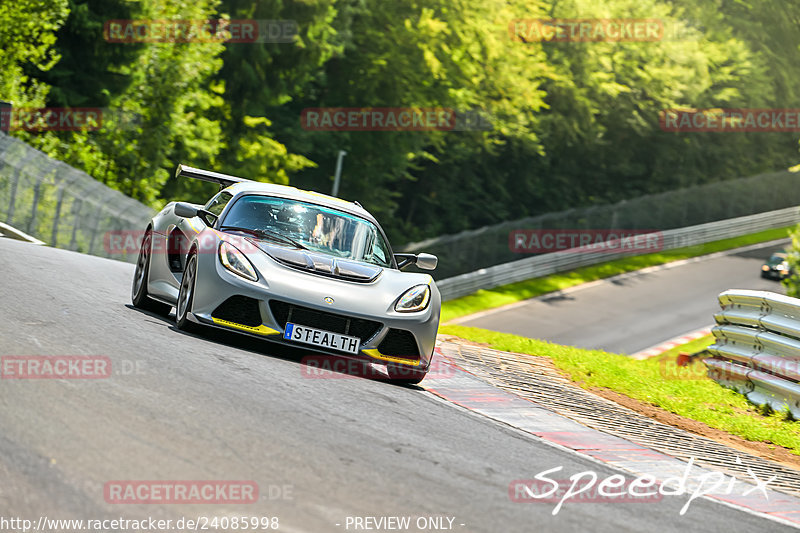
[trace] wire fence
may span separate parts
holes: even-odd
[[[589,230],[649,230],[658,231],[686,227],[790,207],[800,204],[800,172],[783,171],[719,182],[646,196],[609,205],[601,205],[530,217],[408,244],[401,248],[408,253],[427,252],[439,256],[439,265],[433,274],[435,279],[440,280],[501,264],[532,257],[530,253],[515,252],[509,238],[510,233],[522,230],[584,229]]]
[[[112,232],[135,229],[142,231],[154,213],[152,209],[106,186],[85,173],[50,157],[19,140],[0,132],[0,220],[25,232],[52,246],[132,262],[136,259],[135,254],[122,254],[109,248],[108,239]]]

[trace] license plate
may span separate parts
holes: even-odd
[[[354,337],[291,323],[287,323],[283,337],[287,340],[311,345],[323,348],[346,352],[353,354],[358,354],[360,347],[360,338]]]

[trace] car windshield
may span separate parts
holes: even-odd
[[[776,265],[780,264],[786,260],[786,256],[783,254],[775,254],[770,257],[770,258],[768,262],[769,265]]]
[[[221,228],[248,230],[259,233],[259,236],[283,246],[308,249],[346,259],[374,264],[384,267],[391,267],[391,256],[388,245],[376,225],[360,217],[319,205],[289,199],[259,195],[246,195],[233,204],[221,223]]]

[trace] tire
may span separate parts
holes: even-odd
[[[386,367],[390,382],[399,385],[415,385],[420,383],[427,375],[427,371],[421,371],[410,367],[406,365],[401,365],[389,363]]]
[[[147,288],[147,281],[149,277],[149,272],[151,257],[152,231],[148,229],[143,239],[136,265],[132,287],[132,303],[134,307],[164,316],[168,316],[172,306],[155,300],[148,295]]]
[[[196,252],[192,252],[187,260],[182,279],[176,306],[176,325],[180,330],[188,332],[197,332],[201,329],[200,325],[188,319],[188,315],[192,308],[196,283],[197,261],[197,256]]]

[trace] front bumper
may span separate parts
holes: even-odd
[[[785,279],[789,277],[789,273],[784,270],[769,269],[767,270],[762,270],[762,277],[772,279],[776,279],[781,280]]]
[[[415,313],[396,313],[393,308],[394,303],[376,283],[358,283],[326,278],[310,273],[299,272],[278,264],[265,256],[261,265],[254,263],[260,275],[258,281],[252,282],[236,276],[220,265],[213,253],[199,259],[195,299],[190,317],[201,324],[234,331],[317,353],[322,353],[378,364],[397,364],[425,372],[429,367],[434,350],[439,318],[440,296],[432,284],[433,296],[427,310]],[[323,330],[360,337],[361,343],[357,354],[321,348],[285,340],[283,336],[287,321]],[[324,299],[332,295],[335,304],[327,304]],[[381,306],[378,302],[382,299],[390,302]]]

